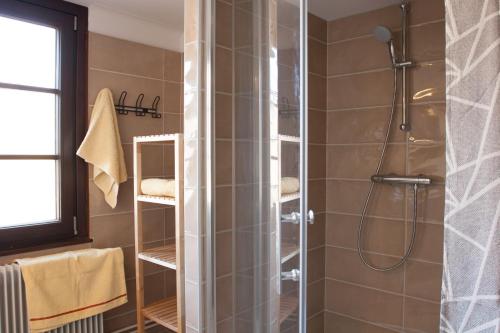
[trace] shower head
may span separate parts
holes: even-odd
[[[380,42],[389,43],[392,39],[392,33],[389,28],[388,28],[384,26],[378,26],[374,29],[373,33],[376,39],[380,41]]]
[[[396,66],[397,62],[396,54],[394,44],[393,37],[392,33],[390,29],[384,26],[378,26],[374,29],[373,33],[376,39],[381,42],[386,43],[387,43],[388,46],[391,59],[391,63],[395,66]]]

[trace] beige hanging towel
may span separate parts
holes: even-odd
[[[94,166],[93,177],[94,182],[99,189],[104,193],[105,200],[112,208],[116,208],[119,185],[127,180],[127,175],[123,150],[121,143],[117,119],[112,94],[108,88],[104,88],[99,92],[94,105],[87,134],[76,154],[81,157]]]
[[[127,303],[127,295],[125,279],[123,253],[120,248],[111,248],[109,249],[88,249],[68,252],[28,259],[18,259],[17,262],[20,266],[25,286],[29,327],[31,333],[45,332],[71,322],[93,316],[121,305]]]

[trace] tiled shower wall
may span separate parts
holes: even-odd
[[[315,219],[314,224],[308,226],[308,310],[308,332],[323,332],[324,316],[325,268],[325,228],[326,212],[325,207],[326,165],[325,161],[326,153],[326,108],[327,56],[327,22],[313,15],[309,15],[308,24],[308,33],[309,69],[308,73],[309,93],[308,99],[309,103],[308,136],[309,143],[308,148],[309,155],[308,164],[309,177],[308,190],[309,208],[315,211]]]
[[[135,101],[140,92],[145,94],[143,106],[150,106],[155,96],[160,96],[159,110],[162,114],[162,118],[156,119],[150,116],[138,117],[131,113],[127,115],[117,115],[129,180],[120,186],[117,208],[112,209],[105,203],[102,193],[96,188],[92,180],[89,180],[90,230],[94,248],[122,247],[125,257],[125,269],[129,303],[105,313],[105,332],[111,332],[136,324],[135,301],[135,287],[133,197],[133,181],[132,148],[133,136],[182,132],[183,111],[182,62],[182,54],[171,51],[122,40],[90,32],[89,41],[89,115],[98,92],[103,88],[111,88],[116,103],[120,94],[124,89],[128,92],[126,105],[135,105]],[[174,237],[174,209],[151,205],[147,205],[144,211],[144,233],[147,246],[158,246]],[[145,147],[143,161],[143,171],[145,177],[173,177],[173,145],[152,145]],[[152,302],[175,292],[175,272],[162,269],[152,264],[145,264],[145,302]],[[92,167],[89,175],[92,177]]]
[[[418,64],[409,70],[409,99],[412,130],[406,134],[398,130],[400,119],[400,104],[397,111],[382,173],[413,174],[426,174],[434,180],[434,185],[419,190],[418,222],[415,246],[411,257],[403,267],[391,272],[375,272],[363,266],[356,252],[357,231],[360,214],[369,184],[369,177],[374,173],[379,156],[391,103],[393,84],[387,46],[375,40],[371,33],[375,26],[384,25],[392,29],[398,40],[400,32],[401,9],[395,6],[328,22],[327,83],[326,190],[325,332],[438,332],[440,289],[441,283],[445,156],[444,151],[445,74],[444,59],[445,48],[444,3],[438,0],[416,0],[410,2],[409,58]],[[401,186],[377,185],[368,212],[364,234],[364,247],[371,262],[378,265],[392,265],[403,253],[410,239],[413,211],[411,190]]]

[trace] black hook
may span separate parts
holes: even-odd
[[[137,110],[136,115],[137,116],[144,116],[147,111],[147,109],[142,108],[142,102],[144,98],[144,94],[142,93],[140,94],[139,94],[137,99],[136,102],[135,106]]]
[[[128,112],[129,111],[125,110],[125,99],[127,95],[127,93],[126,91],[122,91],[119,98],[118,103],[116,106],[120,114],[128,114]]]

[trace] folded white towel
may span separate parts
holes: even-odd
[[[300,188],[300,183],[298,178],[292,177],[282,177],[281,182],[281,194],[290,194],[298,192]]]
[[[166,179],[153,178],[149,179],[142,180],[141,185],[141,193],[145,195],[159,196],[166,197],[175,197],[175,183],[176,183],[174,179]]]
[[[100,91],[96,99],[93,109],[87,134],[76,154],[81,157],[94,166],[93,171],[93,179],[95,184],[104,194],[105,201],[113,208],[116,208],[119,185],[127,180],[127,174],[125,164],[124,155],[121,143],[116,114],[111,91],[107,88]]]

